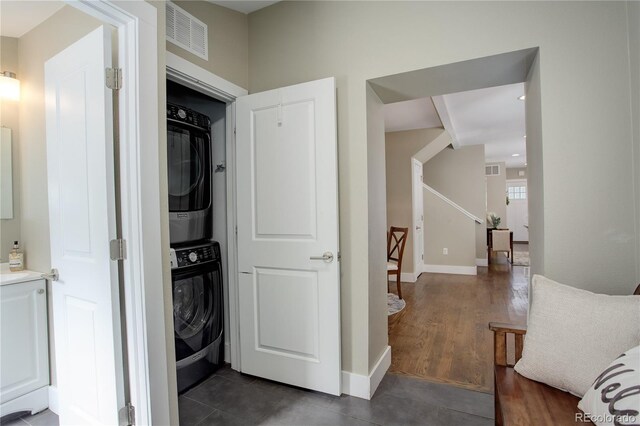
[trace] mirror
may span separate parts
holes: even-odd
[[[3,126],[0,130],[0,219],[13,219],[13,196],[12,173],[12,146],[11,129]]]

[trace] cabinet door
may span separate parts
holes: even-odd
[[[0,293],[0,402],[4,403],[41,387],[49,384],[47,326],[45,280],[33,281],[1,286]]]

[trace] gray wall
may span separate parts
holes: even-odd
[[[367,115],[374,119],[367,121],[367,134],[370,142],[368,152],[368,167],[381,172],[369,176],[367,189],[369,202],[368,217],[369,226],[368,231],[369,235],[368,258],[377,260],[369,263],[368,296],[368,321],[364,329],[368,329],[368,345],[363,347],[351,346],[352,351],[358,351],[366,348],[369,365],[373,365],[378,359],[386,348],[388,343],[387,326],[387,315],[381,316],[378,312],[387,310],[387,298],[386,294],[387,274],[386,225],[387,221],[386,210],[383,206],[387,204],[386,197],[384,112],[382,103],[372,88],[367,85],[366,103]],[[350,331],[352,336],[360,334],[358,329],[352,327]],[[343,309],[342,316],[346,315]]]
[[[486,189],[484,177],[484,145],[477,145],[457,149],[447,148],[425,163],[423,169],[423,178],[424,182],[472,214],[483,220],[486,215]],[[466,243],[470,239],[466,236],[462,239],[455,240],[448,237],[448,233],[443,232],[441,228],[430,226],[435,235],[429,235],[425,228],[425,251],[429,245],[431,256],[425,256],[425,263],[434,264],[475,266],[475,258],[486,258],[486,225],[473,222],[470,218],[463,216],[472,224],[473,244],[473,252],[472,261],[468,260]],[[457,247],[465,247],[465,263],[461,263],[461,259],[453,260],[451,256],[442,256],[442,248]],[[448,211],[452,213],[456,210],[448,206]]]
[[[524,168],[507,168],[506,171],[506,179],[526,179],[527,175],[527,171],[526,167],[522,167]],[[520,171],[521,172],[525,173],[521,176],[519,175]]]
[[[640,24],[640,2],[634,1],[627,1],[628,15],[628,29],[630,60],[630,71],[631,75],[630,84],[630,89],[632,103],[633,137],[634,165],[635,178],[636,218],[636,256],[640,259]],[[640,283],[640,262],[637,262],[636,281]]]
[[[441,134],[444,129],[438,128],[392,132],[385,134],[386,185],[387,203],[386,207],[387,215],[387,229],[391,226],[406,227],[410,228],[403,259],[402,272],[409,273],[415,272],[413,249],[414,240],[411,230],[413,224],[412,211],[412,172],[411,157]]]
[[[19,112],[19,103],[15,101],[11,101],[2,99],[0,102],[0,126],[7,127],[12,130],[12,172],[13,194],[13,219],[0,219],[0,262],[8,262],[8,253],[12,250],[14,240],[21,240],[20,220],[21,214],[20,177],[20,159],[19,155],[20,151]],[[18,39],[9,37],[0,37],[0,71],[8,71],[16,73],[18,79],[22,79],[19,74],[18,53]],[[28,261],[27,257],[24,261]]]
[[[368,253],[369,227],[385,225],[363,223],[371,207],[366,190],[368,177],[384,171],[368,169],[366,81],[377,77],[538,46],[540,57],[527,88],[540,93],[526,106],[529,110],[539,105],[539,159],[543,160],[544,173],[534,177],[545,184],[539,209],[544,205],[543,219],[530,216],[538,228],[545,273],[552,278],[571,285],[601,292],[628,294],[638,278],[634,210],[633,164],[629,58],[627,21],[637,26],[637,20],[627,18],[627,4],[616,2],[281,2],[249,15],[249,90],[255,92],[334,75],[338,86],[338,117],[341,245],[343,249],[343,292],[352,296],[343,300],[343,329],[368,322],[368,263],[376,259],[364,259],[361,253]],[[343,340],[343,365],[346,371],[369,373],[369,357],[348,352],[352,342]],[[593,227],[594,217],[608,217],[607,226]],[[588,229],[591,243],[581,244]],[[528,152],[529,169],[533,156]],[[527,110],[527,117],[538,114]]]
[[[166,50],[171,52],[243,88],[248,88],[248,19],[247,15],[204,1],[173,1],[177,5],[208,25],[208,60],[203,59],[189,52],[166,40]]]

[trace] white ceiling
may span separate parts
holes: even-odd
[[[211,3],[215,4],[246,14],[248,14],[266,7],[276,3],[280,0],[275,1],[265,0],[250,1],[234,0],[221,1],[215,0],[206,0]]]
[[[485,162],[505,162],[507,167],[524,167],[526,163],[525,114],[525,103],[517,98],[524,94],[524,83],[506,85],[456,93],[385,105],[385,130],[389,131],[436,127],[444,127],[450,134],[454,141],[454,147],[477,145],[485,145]],[[432,98],[439,124],[442,119],[442,124],[425,125],[424,105],[431,104]],[[412,107],[417,110],[412,112],[405,110]],[[519,154],[515,158],[512,154]]]
[[[66,4],[61,1],[44,1],[14,0],[10,1],[4,0],[0,0],[0,35],[10,37],[18,38],[25,34],[47,19],[64,6]]]

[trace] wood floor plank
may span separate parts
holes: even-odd
[[[441,383],[446,383],[465,388],[488,393],[493,393],[493,336],[487,325],[490,321],[520,324],[525,324],[528,305],[528,285],[524,267],[512,266],[505,259],[499,258],[492,261],[489,267],[478,267],[478,276],[470,276],[423,273],[416,283],[403,283],[403,295],[407,307],[399,313],[389,317],[389,343],[392,349],[391,372]]]

